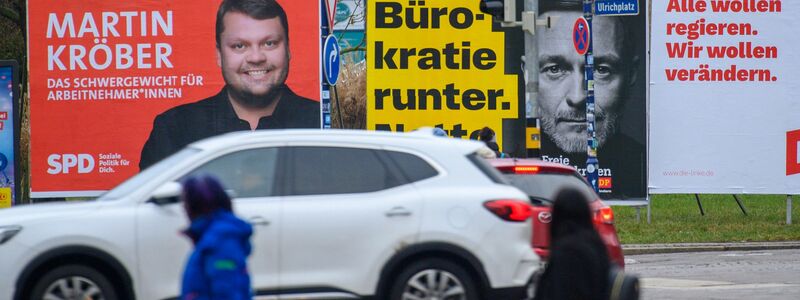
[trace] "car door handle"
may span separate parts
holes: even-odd
[[[251,225],[256,226],[266,226],[270,225],[270,222],[264,218],[260,216],[254,216],[256,217],[251,217],[248,221]]]
[[[394,207],[384,214],[388,217],[402,217],[409,216],[413,213],[411,211],[403,207]]]

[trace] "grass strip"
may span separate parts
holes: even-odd
[[[749,215],[743,215],[732,195],[699,195],[706,215],[701,215],[693,194],[651,195],[651,224],[646,223],[646,208],[641,208],[641,222],[636,222],[636,208],[630,207],[614,206],[616,225],[622,244],[681,243],[726,242],[793,241],[800,240],[800,196],[793,196],[792,225],[786,225],[786,195],[738,195]]]

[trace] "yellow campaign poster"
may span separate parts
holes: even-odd
[[[3,187],[5,188],[0,188],[0,208],[6,208],[11,207],[12,202],[11,199],[11,192],[12,194],[11,188]]]
[[[480,13],[478,0],[446,0],[400,1],[377,0],[367,2],[367,34],[370,50],[367,60],[367,130],[409,131],[426,126],[443,128],[451,137],[468,138],[486,125],[497,133],[498,144],[502,145],[502,119],[513,119],[518,117],[518,75],[505,73],[506,56],[504,52],[505,36],[502,31],[492,31],[491,15]]]

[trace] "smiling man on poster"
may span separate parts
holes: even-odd
[[[221,69],[226,86],[216,95],[197,102],[177,106],[155,117],[152,131],[142,150],[139,168],[144,169],[189,144],[200,139],[234,131],[264,129],[301,128],[320,128],[320,111],[319,102],[296,95],[285,83],[288,76],[291,54],[289,50],[289,31],[286,13],[275,0],[224,0],[218,9],[216,21],[216,39],[217,63]]]

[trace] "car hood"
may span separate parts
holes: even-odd
[[[90,201],[86,202],[71,202],[49,203],[31,204],[15,206],[10,208],[0,210],[0,226],[7,225],[22,225],[45,220],[49,221],[69,217],[73,217],[88,213],[106,204],[102,202]]]

